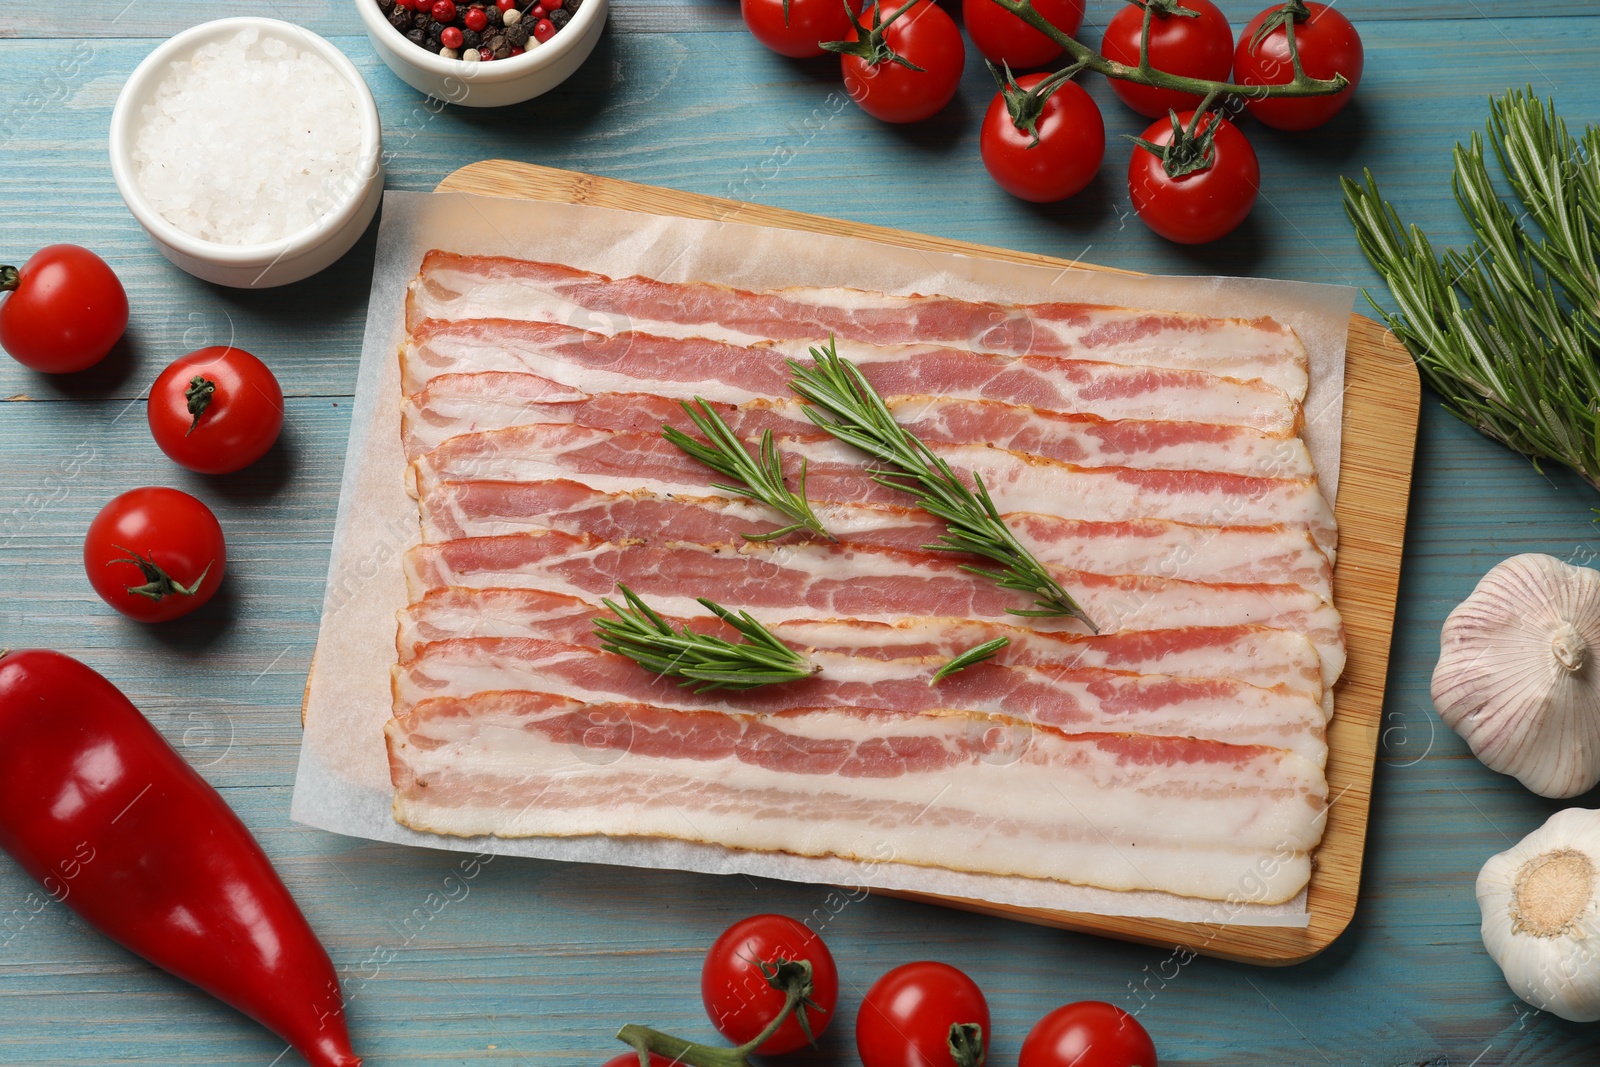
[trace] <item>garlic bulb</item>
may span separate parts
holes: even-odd
[[[1572,808],[1554,814],[1545,824],[1509,850],[1493,856],[1481,869],[1475,890],[1482,914],[1482,939],[1489,954],[1501,968],[1513,992],[1529,1004],[1575,1022],[1600,1021],[1600,903],[1596,900],[1597,876],[1600,872],[1600,811]]]
[[[1545,554],[1525,554],[1509,558],[1489,571],[1470,596],[1448,616],[1441,634],[1441,654],[1432,678],[1432,697],[1440,718],[1467,741],[1475,755],[1491,769],[1514,776],[1535,793],[1554,798],[1574,797],[1600,783],[1600,668],[1590,650],[1600,651],[1600,571],[1570,565]]]

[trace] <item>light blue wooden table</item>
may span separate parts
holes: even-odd
[[[16,262],[44,243],[72,240],[98,249],[124,278],[133,308],[128,339],[99,370],[52,380],[0,359],[0,646],[51,646],[81,657],[119,683],[234,805],[262,840],[346,976],[355,1039],[371,1064],[597,1064],[621,1049],[611,1035],[630,1019],[708,1037],[696,987],[701,951],[729,921],[761,909],[804,916],[825,902],[825,887],[498,859],[470,883],[470,893],[433,914],[425,908],[457,858],[336,838],[288,822],[300,699],[317,627],[373,252],[372,233],[340,264],[310,282],[260,293],[212,288],[169,266],[147,241],[117,197],[105,156],[109,112],[124,78],[157,41],[205,17],[268,12],[330,35],[369,79],[383,117],[392,189],[426,190],[460,164],[496,155],[1146,271],[1254,274],[1360,285],[1373,283],[1340,212],[1336,177],[1372,167],[1405,213],[1439,236],[1461,235],[1448,187],[1448,145],[1482,124],[1485,96],[1519,84],[1556,97],[1571,122],[1600,121],[1600,20],[1589,2],[1494,0],[1345,0],[1367,46],[1367,71],[1355,103],[1328,128],[1300,138],[1249,127],[1262,161],[1264,197],[1243,230],[1204,250],[1167,246],[1127,214],[1121,141],[1097,183],[1068,205],[1035,208],[1010,199],[987,179],[976,154],[977,122],[991,89],[974,52],[957,102],[935,120],[904,130],[879,125],[850,106],[816,132],[802,122],[837,89],[833,62],[785,62],[744,35],[733,0],[615,0],[610,29],[588,64],[557,92],[518,108],[432,113],[373,57],[350,3],[6,2],[0,9],[0,260]],[[1138,1008],[1167,1064],[1492,1065],[1600,1064],[1600,1031],[1525,1010],[1481,949],[1472,885],[1477,868],[1559,807],[1484,769],[1433,715],[1427,692],[1441,620],[1495,561],[1530,549],[1589,563],[1595,550],[1594,493],[1563,472],[1543,474],[1442,414],[1426,396],[1362,898],[1352,929],[1318,960],[1280,971],[1196,959],[1168,980],[1155,976],[1167,952],[878,898],[848,905],[825,929],[846,981],[839,1021],[798,1065],[854,1063],[852,1023],[859,994],[885,969],[913,958],[940,958],[970,971],[987,992],[994,1014],[993,1063],[1011,1064],[1031,1022],[1057,1004],[1090,997]],[[28,915],[29,882],[7,861],[0,868],[0,1062],[36,1065],[269,1065],[284,1046],[251,1023],[98,938],[60,905]],[[128,623],[94,598],[81,571],[80,539],[92,514],[113,494],[140,483],[178,485],[213,505],[230,538],[229,578],[219,599],[190,619],[156,629]],[[139,399],[159,369],[185,350],[230,340],[268,359],[289,396],[286,434],[266,460],[227,480],[195,477],[169,464],[150,441]],[[1140,126],[1095,80],[1111,135]],[[1237,29],[1258,5],[1224,0]],[[1091,25],[1103,25],[1112,5],[1091,0]]]

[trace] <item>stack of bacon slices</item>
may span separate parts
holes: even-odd
[[[564,266],[430,251],[411,287],[403,359],[403,438],[424,541],[406,559],[410,604],[400,615],[389,748],[397,820],[415,829],[455,835],[669,837],[745,850],[859,859],[1202,898],[1286,902],[1305,886],[1323,823],[1329,690],[1343,667],[1343,627],[1330,599],[1336,526],[1300,434],[1309,367],[1299,338],[1278,323],[1072,304],[1018,306],[828,288],[747,292],[715,284],[609,278]],[[1031,602],[961,568],[972,560],[924,549],[943,529],[904,495],[872,482],[866,457],[816,430],[790,389],[787,364],[833,335],[905,425],[960,472],[978,472],[1015,534],[1050,567],[1099,627],[1008,613]],[[807,681],[701,695],[600,649],[592,621],[622,582],[675,622],[734,638],[696,599],[748,611],[822,668]],[[743,538],[788,524],[764,506],[711,488],[721,478],[662,439],[663,423],[697,434],[677,402],[703,396],[747,440],[771,428],[789,464],[808,461],[807,495],[837,544],[793,534],[765,544]],[[996,658],[928,684],[949,658],[1000,635],[1012,640]]]

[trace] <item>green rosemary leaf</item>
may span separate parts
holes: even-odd
[[[664,425],[662,432],[665,439],[696,460],[731,479],[737,484],[713,483],[714,488],[759,501],[792,520],[792,525],[764,534],[745,534],[751,541],[768,541],[803,529],[830,540],[837,540],[824,527],[811,508],[805,494],[806,464],[802,461],[797,481],[798,492],[790,492],[785,481],[781,459],[770,429],[763,432],[755,457],[715,410],[697,396],[692,403],[680,401],[680,405],[708,443],[702,443],[673,427]]]
[[[973,647],[952,658],[933,675],[928,683],[931,688],[949,676],[966,668],[991,658],[1011,643],[1008,637],[1000,637]]]
[[[597,617],[593,623],[605,650],[627,657],[651,673],[682,679],[681,684],[698,693],[721,689],[741,689],[802,679],[821,669],[779,640],[747,612],[734,613],[706,598],[699,601],[746,639],[737,643],[684,628],[677,630],[630,589],[618,583],[625,605],[604,598],[601,603],[618,618]]]
[[[1098,629],[1072,597],[1005,525],[981,479],[974,473],[975,490],[967,487],[942,457],[897,423],[881,397],[851,361],[838,356],[832,337],[825,348],[811,348],[812,367],[791,359],[792,389],[811,403],[805,411],[814,424],[840,440],[857,447],[889,468],[872,472],[875,482],[911,494],[922,508],[943,521],[948,529],[927,549],[978,555],[998,567],[996,571],[967,568],[995,580],[1005,588],[1032,593],[1036,599],[1030,609],[1009,609],[1013,614],[1036,616],[1069,616],[1079,619],[1095,633]]]
[[[1443,397],[1447,409],[1476,429],[1539,462],[1547,459],[1567,466],[1600,489],[1600,199],[1600,129],[1588,127],[1581,138],[1571,136],[1551,101],[1539,101],[1529,89],[1491,99],[1485,137],[1476,134],[1454,148],[1452,189],[1473,237],[1465,248],[1437,254],[1420,228],[1405,226],[1368,171],[1362,183],[1342,179],[1346,209],[1362,251],[1387,284],[1397,310],[1389,312],[1369,293],[1368,300],[1412,354],[1425,381]],[[1516,199],[1501,196],[1489,169],[1486,144]]]

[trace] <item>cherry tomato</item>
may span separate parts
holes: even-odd
[[[1215,155],[1210,167],[1175,178],[1167,174],[1159,157],[1142,146],[1135,146],[1130,161],[1128,176],[1130,198],[1140,218],[1156,233],[1176,243],[1195,244],[1213,241],[1232,231],[1249,215],[1259,191],[1260,172],[1256,154],[1246,138],[1233,124],[1213,113],[1208,113],[1198,131],[1219,123],[1214,139]],[[1170,118],[1154,122],[1142,135],[1145,140],[1163,146],[1171,142],[1173,134]],[[1180,113],[1179,121],[1187,128],[1195,112]]]
[[[745,24],[755,38],[768,48],[781,55],[797,58],[815,57],[824,54],[819,42],[844,40],[853,28],[842,0],[788,0],[786,15],[785,0],[741,0],[740,7]]]
[[[1197,12],[1199,16],[1157,15],[1152,20],[1149,55],[1152,67],[1170,73],[1225,82],[1233,66],[1233,36],[1226,18],[1211,0],[1179,0],[1178,6]],[[1105,57],[1130,66],[1138,65],[1144,9],[1136,4],[1123,4],[1109,22],[1100,49]],[[1122,101],[1138,113],[1151,117],[1164,116],[1171,110],[1193,109],[1201,103],[1201,96],[1111,79],[1111,86]]]
[[[89,526],[84,545],[84,563],[90,583],[101,598],[124,615],[146,622],[166,621],[194,611],[212,598],[222,581],[227,560],[223,532],[212,512],[198,499],[172,488],[146,487],[125,492],[105,505]]]
[[[618,1055],[605,1063],[601,1067],[640,1067],[638,1053],[630,1051]],[[679,1067],[678,1063],[667,1056],[654,1052],[649,1052],[649,1059],[650,1067]]]
[[[867,113],[883,121],[898,123],[918,122],[940,112],[954,96],[964,67],[965,49],[961,34],[951,17],[930,0],[911,0],[900,8],[890,7],[881,14],[885,22],[905,7],[910,7],[887,27],[883,37],[894,52],[924,70],[917,72],[888,59],[873,64],[860,57],[847,54],[840,56],[845,90]],[[853,42],[859,38],[853,27],[844,39]]]
[[[81,371],[102,360],[124,333],[128,322],[128,303],[124,289],[111,268],[98,255],[78,245],[58,244],[39,249],[20,269],[0,266],[0,292],[10,291],[0,303],[0,348],[28,367],[48,374]]]
[[[1308,2],[1309,18],[1295,23],[1296,47],[1303,68],[1309,77],[1327,79],[1342,73],[1351,84],[1337,94],[1313,97],[1247,100],[1246,105],[1251,114],[1266,125],[1285,130],[1305,130],[1324,124],[1343,108],[1354,93],[1362,73],[1364,57],[1362,43],[1353,25],[1342,13],[1323,3]],[[1286,83],[1293,79],[1285,27],[1277,26],[1254,48],[1251,41],[1268,17],[1281,9],[1275,6],[1257,14],[1243,30],[1233,62],[1240,85],[1265,85]]]
[[[1093,179],[1103,159],[1105,147],[1104,123],[1096,103],[1082,87],[1070,81],[1060,86],[1046,99],[1036,124],[1040,140],[1032,145],[1032,135],[1014,125],[1003,93],[997,93],[983,119],[979,149],[986,169],[1002,188],[1021,199],[1037,202],[1055,202],[1078,193]],[[1016,82],[1021,89],[1032,89],[1049,76],[1041,73],[1019,77]]]
[[[258,460],[280,435],[285,409],[281,388],[269,368],[250,353],[226,345],[200,349],[176,360],[163,371],[152,386],[147,407],[148,424],[157,444],[168,457],[187,469],[208,474],[232,473]]]
[[[866,993],[856,1021],[856,1044],[864,1067],[951,1067],[956,1061],[949,1048],[952,1026],[976,1024],[981,1030],[982,1049],[987,1052],[990,1035],[990,1013],[982,992],[968,976],[952,966],[931,960],[901,965],[882,976]]]
[[[1047,65],[1065,51],[1060,45],[991,0],[962,0],[963,22],[979,51],[991,62],[1008,64],[1014,71]],[[1050,23],[1068,35],[1075,35],[1081,27],[1085,12],[1085,0],[1034,0],[1034,9]]]
[[[722,933],[708,951],[701,974],[701,993],[706,1012],[719,1032],[737,1045],[754,1039],[782,1009],[786,995],[770,983],[762,971],[762,964],[770,969],[779,960],[810,962],[812,970],[812,1006],[803,1008],[813,1038],[821,1035],[831,1021],[837,1002],[839,983],[835,962],[821,938],[799,922],[782,915],[762,914],[739,921]],[[756,1050],[763,1054],[783,1053],[803,1047],[810,1042],[793,1014]]]
[[[1024,1041],[1019,1056],[1018,1067],[1157,1067],[1156,1051],[1150,1036],[1132,1015],[1110,1004],[1096,1001],[1086,1001],[1061,1006],[1043,1017],[1031,1030]]]

